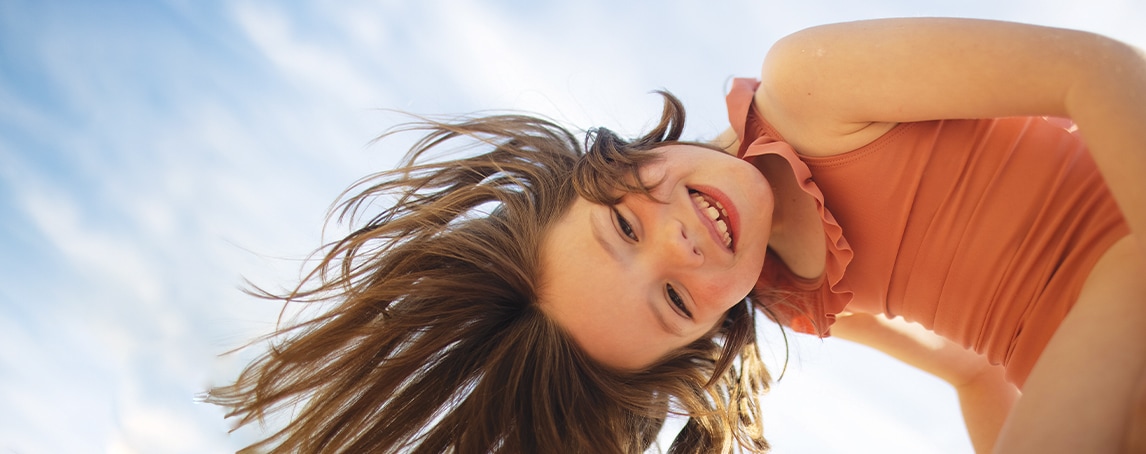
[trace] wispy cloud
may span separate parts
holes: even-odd
[[[334,45],[323,43],[317,40],[305,40],[299,36],[296,21],[299,17],[293,17],[269,3],[239,2],[234,4],[234,15],[240,27],[261,54],[274,64],[278,71],[300,83],[299,91],[317,90],[337,97],[340,102],[350,105],[360,105],[365,100],[387,104],[376,84],[370,80],[343,48],[338,48],[336,39]]]
[[[170,2],[137,7],[122,5],[51,7],[32,2],[0,2],[0,233],[0,417],[0,450],[19,452],[231,452],[256,436],[250,430],[228,438],[220,410],[193,400],[207,386],[233,378],[252,351],[218,359],[216,355],[269,330],[279,307],[246,297],[236,290],[243,275],[268,286],[287,285],[297,274],[300,258],[317,245],[324,210],[344,186],[366,173],[393,165],[403,143],[363,146],[398,118],[375,107],[434,114],[506,108],[535,111],[581,127],[602,125],[635,134],[656,115],[660,102],[648,91],[666,87],[686,99],[697,135],[713,134],[725,125],[721,85],[730,75],[754,76],[768,43],[787,32],[816,23],[881,15],[970,15],[1088,28],[1144,45],[1143,7],[1130,0],[1108,0],[1100,4],[1029,2],[1004,5],[985,1],[927,5],[888,1],[858,7],[792,2],[562,2],[555,4],[468,1],[426,2],[277,3],[250,0],[236,3]],[[967,445],[951,401],[922,396],[916,404],[937,406],[941,415],[905,418],[916,409],[901,399],[903,383],[878,384],[865,369],[895,368],[877,354],[814,342],[797,349],[800,364],[766,401],[770,437],[778,447],[857,451],[860,441],[892,432],[894,446],[913,452],[964,452]],[[854,361],[873,365],[845,373],[831,366]],[[859,393],[848,383],[867,376],[872,388]],[[839,430],[826,437],[827,423]]]
[[[148,262],[138,249],[141,245],[133,241],[130,233],[116,234],[94,231],[81,220],[75,201],[61,194],[52,194],[44,190],[38,191],[25,185],[22,204],[27,213],[55,250],[65,255],[67,261],[80,268],[77,272],[84,274],[93,274],[112,281],[111,286],[130,289],[132,298],[146,303],[157,303],[162,292],[162,284],[153,272],[158,264]]]

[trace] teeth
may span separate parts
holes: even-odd
[[[693,201],[710,220],[714,222],[719,233],[723,236],[724,244],[727,247],[731,247],[732,240],[730,232],[726,221],[727,217],[727,213],[721,203],[715,200],[711,203],[699,193],[693,192],[692,197]]]

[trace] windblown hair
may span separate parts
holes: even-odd
[[[668,452],[766,452],[757,402],[771,380],[756,351],[754,311],[748,299],[736,305],[710,337],[700,339],[641,371],[616,371],[594,361],[539,307],[540,247],[545,233],[579,195],[597,203],[617,204],[619,193],[649,192],[637,175],[640,166],[658,157],[652,149],[680,140],[685,112],[676,97],[662,92],[666,105],[660,122],[645,136],[627,142],[605,128],[588,132],[585,153],[574,134],[549,121],[519,114],[471,117],[449,122],[425,120],[395,130],[424,132],[397,169],[367,177],[348,189],[331,216],[352,225],[353,233],[318,250],[320,261],[294,290],[282,296],[255,289],[258,296],[285,301],[327,303],[330,307],[318,317],[282,328],[272,335],[270,349],[246,367],[234,384],[209,390],[206,400],[226,407],[241,427],[283,410],[294,412],[284,426],[246,450],[252,452],[400,452],[427,453],[642,452],[651,447],[670,412],[689,416]],[[431,152],[479,149],[478,153],[450,160],[431,159]],[[365,211],[377,205],[387,206],[366,220]]]

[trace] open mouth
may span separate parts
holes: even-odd
[[[727,210],[722,203],[706,194],[696,190],[690,189],[689,193],[692,200],[712,224],[715,228],[716,232],[721,239],[723,244],[727,249],[732,250],[733,240],[732,223]]]

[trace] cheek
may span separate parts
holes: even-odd
[[[750,292],[757,279],[756,275],[727,271],[712,279],[708,279],[698,288],[703,294],[703,299],[711,310],[723,313],[740,301]]]

